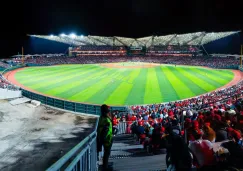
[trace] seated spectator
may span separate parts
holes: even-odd
[[[195,141],[193,141],[189,143],[189,147],[192,152],[193,155],[195,156],[197,161],[200,168],[203,167],[205,167],[215,165],[215,160],[213,148],[213,144],[209,141],[208,140],[204,140],[202,139],[203,133],[199,130],[195,136]]]
[[[215,142],[219,142],[227,140],[228,138],[227,125],[221,122],[220,124],[219,122],[218,130],[216,130],[216,138]]]
[[[198,121],[193,121],[192,127],[190,127],[187,131],[187,139],[188,141],[192,141],[196,140],[195,137],[196,136],[197,136],[199,130],[201,132],[199,128],[199,124]]]

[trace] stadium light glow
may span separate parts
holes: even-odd
[[[76,36],[73,32],[71,35],[70,33],[70,37],[73,39],[77,37]]]
[[[64,34],[59,35],[62,37],[67,36]]]

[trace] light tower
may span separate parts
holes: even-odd
[[[24,65],[24,48],[22,46],[22,65]]]

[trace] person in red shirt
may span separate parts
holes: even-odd
[[[116,115],[115,115],[112,120],[112,125],[113,135],[116,135],[118,131],[118,126],[119,122]]]
[[[133,122],[137,120],[137,116],[136,118],[135,114],[132,114],[131,121],[133,121]]]

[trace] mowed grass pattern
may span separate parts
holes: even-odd
[[[199,95],[216,89],[223,86],[232,80],[234,76],[233,72],[228,70],[212,70],[199,67],[179,66],[176,67],[172,66],[163,65],[152,68],[106,68],[96,64],[91,64],[87,65],[64,65],[48,67],[29,67],[16,73],[15,79],[28,88],[47,95],[72,101],[96,104],[123,105],[146,104],[158,103],[179,100]],[[133,63],[132,65],[137,65]]]

